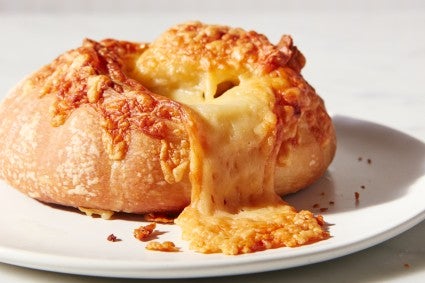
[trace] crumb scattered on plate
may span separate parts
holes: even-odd
[[[115,242],[121,241],[121,239],[118,239],[114,234],[110,234],[107,238],[108,241]]]
[[[149,250],[165,252],[176,252],[180,250],[175,246],[175,244],[174,243],[170,241],[160,242],[155,241],[151,241],[146,245],[146,249]]]
[[[141,241],[145,241],[153,232],[156,227],[156,223],[154,222],[145,226],[141,226],[138,228],[134,229],[134,233],[133,233],[135,238]]]

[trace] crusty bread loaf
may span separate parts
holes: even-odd
[[[202,107],[217,107],[217,100],[235,86],[242,93],[252,80],[267,86],[274,94],[273,105],[279,126],[275,130],[284,132],[275,167],[275,189],[278,194],[287,194],[308,186],[322,175],[334,156],[336,143],[334,129],[321,99],[299,73],[305,62],[304,57],[293,45],[290,36],[284,36],[278,45],[273,45],[262,35],[237,29],[193,23],[187,23],[172,28],[150,45],[109,39],[101,41],[85,40],[82,46],[65,53],[21,82],[0,105],[0,177],[22,192],[41,201],[69,206],[135,213],[154,211],[179,211],[190,203],[191,187],[195,181],[191,162],[192,146],[191,137],[199,133],[198,128],[207,122],[202,115]]]

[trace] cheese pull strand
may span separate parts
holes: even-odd
[[[274,191],[274,169],[277,154],[284,136],[280,119],[275,114],[275,97],[270,87],[256,80],[251,80],[229,90],[211,104],[192,105],[193,109],[203,118],[198,120],[197,131],[191,135],[191,141],[200,146],[194,146],[192,156],[196,159],[202,156],[201,160],[192,160],[200,168],[193,168],[191,205],[182,212],[176,222],[183,230],[183,239],[190,241],[190,247],[198,252],[234,254],[248,253],[266,249],[282,247],[293,247],[324,239],[329,236],[322,228],[323,222],[318,220],[308,211],[297,212],[294,208],[285,203]]]

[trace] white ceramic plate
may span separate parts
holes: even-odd
[[[309,209],[323,214],[328,223],[331,236],[328,240],[297,248],[284,248],[238,256],[211,255],[199,254],[189,251],[186,243],[181,240],[178,227],[173,225],[159,225],[159,241],[172,240],[181,248],[182,252],[170,253],[146,251],[143,243],[133,238],[132,230],[142,224],[140,218],[133,216],[127,218],[107,221],[97,218],[86,217],[72,210],[66,210],[46,205],[26,197],[3,183],[0,189],[0,201],[2,209],[0,216],[0,261],[21,266],[45,270],[88,275],[149,278],[172,278],[212,276],[240,274],[280,269],[309,264],[334,258],[366,248],[390,238],[408,229],[425,218],[425,144],[402,133],[373,123],[338,116],[334,118],[338,137],[338,151],[335,159],[325,176],[309,189],[288,197],[287,201],[299,209]],[[110,242],[105,239],[112,232],[122,241]],[[355,199],[355,192],[359,192],[359,201]]]

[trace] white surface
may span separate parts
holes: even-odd
[[[381,242],[402,232],[425,219],[425,207],[423,203],[425,196],[425,144],[396,131],[378,125],[338,116],[334,120],[339,142],[339,150],[333,163],[325,176],[309,189],[285,199],[299,209],[312,209],[319,213],[319,208],[313,209],[315,204],[328,209],[323,215],[329,224],[330,239],[299,248],[270,250],[241,256],[207,255],[191,252],[180,238],[181,233],[177,225],[158,225],[158,240],[170,240],[183,250],[177,253],[162,253],[145,251],[142,243],[133,238],[132,231],[140,225],[140,216],[108,221],[85,217],[81,214],[44,205],[24,196],[1,182],[0,197],[4,202],[2,208],[6,211],[16,211],[12,214],[0,214],[0,227],[10,227],[3,231],[0,241],[0,261],[32,268],[87,275],[148,278],[176,278],[242,274],[288,268],[326,260],[348,254]],[[113,244],[105,239],[111,232],[123,240]],[[360,200],[356,202],[354,192],[359,192]],[[393,154],[404,150],[402,157]]]
[[[219,5],[211,10],[188,6],[179,9],[180,13],[159,13],[158,9],[150,11],[139,8],[127,14],[115,14],[102,10],[102,14],[86,13],[77,9],[71,15],[63,11],[59,14],[10,13],[6,11],[0,14],[0,32],[1,36],[0,55],[0,94],[4,93],[25,75],[51,60],[63,51],[79,45],[83,36],[98,39],[109,37],[132,40],[151,40],[168,26],[190,19],[198,19],[213,23],[223,23],[261,31],[276,41],[282,33],[292,34],[296,43],[308,58],[304,75],[326,101],[329,111],[333,114],[358,118],[391,127],[412,136],[422,142],[415,142],[400,133],[364,122],[366,127],[355,127],[353,133],[345,127],[341,128],[345,136],[354,135],[352,145],[360,146],[359,141],[364,141],[364,158],[368,153],[372,157],[374,170],[389,169],[383,183],[376,183],[375,172],[365,171],[366,191],[373,197],[366,199],[361,192],[361,206],[344,210],[336,201],[335,207],[339,212],[335,214],[330,210],[324,215],[334,221],[346,214],[359,215],[353,218],[353,222],[371,223],[384,216],[379,209],[386,206],[397,207],[400,217],[422,204],[419,198],[405,204],[412,192],[419,193],[418,184],[423,188],[424,157],[425,125],[424,121],[425,99],[423,81],[425,70],[425,35],[422,29],[425,25],[425,8],[417,3],[411,9],[407,3],[400,9],[394,4],[381,9],[377,5],[356,4],[356,9],[345,9],[340,5],[335,9],[320,8],[303,10],[300,4],[288,9],[279,2],[268,8],[264,0],[260,8],[249,5],[240,11],[233,5]],[[419,282],[425,280],[425,221],[394,239],[358,253],[328,262],[287,270],[233,277],[197,280],[203,282],[231,281],[236,282],[273,282],[288,281],[306,282],[353,281]],[[0,264],[0,282],[45,282],[49,280],[64,282],[116,282],[116,280],[66,275],[32,270]],[[29,237],[44,244],[44,248],[55,249],[53,235],[42,237],[43,234],[34,233]],[[390,194],[378,203],[369,203],[380,191],[366,190],[378,184]],[[400,222],[400,218],[394,219],[386,217],[382,226],[369,228],[382,230]],[[383,150],[405,140],[406,147],[390,153]],[[1,226],[0,241],[14,229],[15,224],[7,227]],[[353,231],[353,242],[363,238],[369,231]],[[383,153],[394,165],[378,163]],[[390,136],[377,136],[369,129],[378,129],[378,133],[391,133]],[[28,223],[30,229],[44,229],[34,226],[36,219]],[[406,168],[406,156],[410,156],[413,162]],[[414,154],[411,148],[422,149],[422,153]],[[73,213],[64,213],[70,218],[80,216]],[[340,123],[347,125],[348,121],[339,116]],[[338,223],[330,228],[338,234]],[[353,197],[334,195],[343,199]],[[379,148],[375,153],[367,150]],[[401,194],[393,194],[398,188]],[[3,196],[0,201],[8,203]],[[123,245],[131,239],[118,243]],[[39,209],[48,209],[40,204]],[[406,262],[411,268],[403,267]],[[354,159],[358,153],[352,152]],[[23,240],[22,246],[29,244]],[[131,224],[125,221],[124,226]]]

